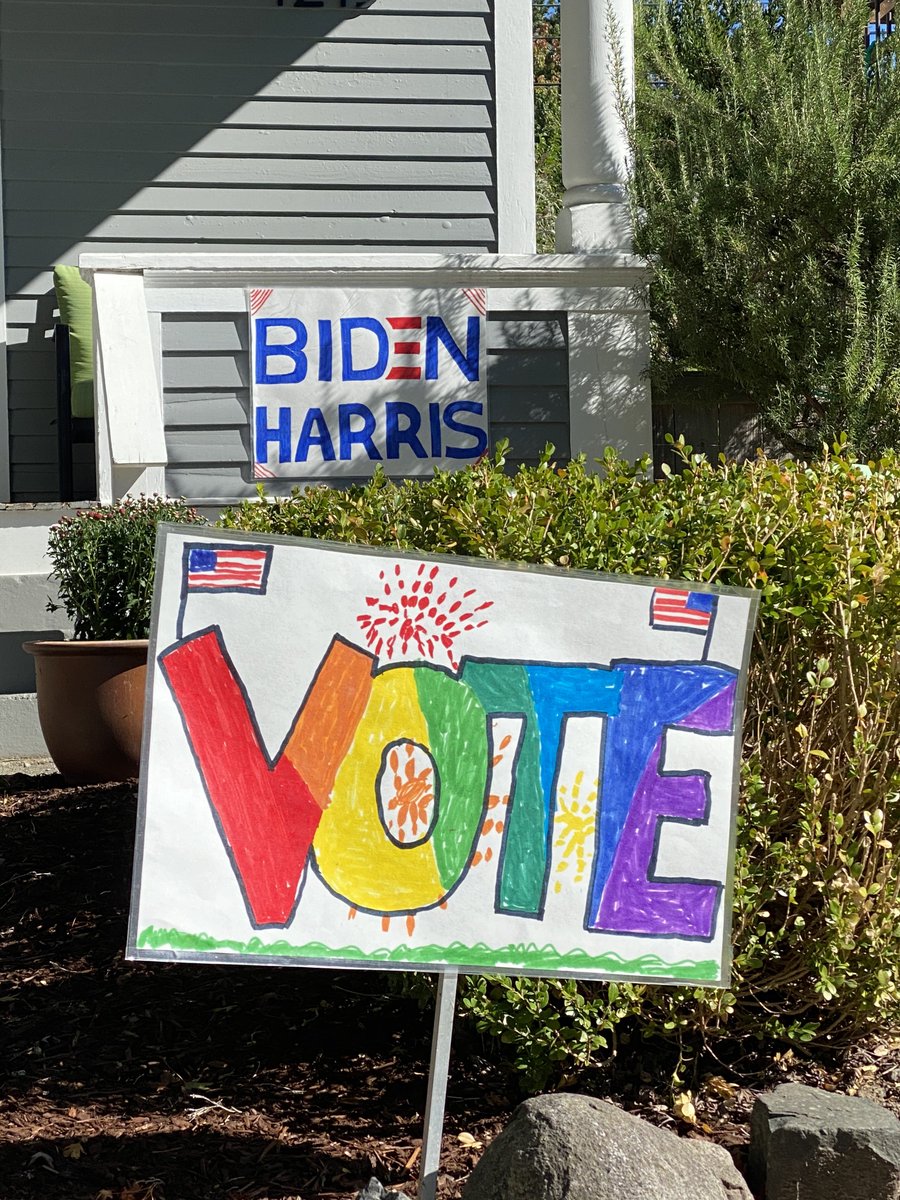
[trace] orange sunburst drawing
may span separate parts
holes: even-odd
[[[433,661],[443,657],[455,671],[459,665],[453,645],[461,634],[481,628],[489,622],[480,615],[493,606],[493,601],[479,601],[474,587],[461,591],[458,577],[454,575],[444,582],[440,566],[420,563],[412,576],[406,575],[398,562],[393,569],[380,571],[381,594],[366,596],[367,610],[356,617],[364,632],[366,642],[376,655],[389,659],[410,654]]]
[[[388,753],[385,772],[382,778],[382,804],[385,823],[391,835],[400,843],[413,842],[424,839],[432,822],[434,814],[435,790],[435,777],[433,761],[425,748],[408,741],[392,746]]]

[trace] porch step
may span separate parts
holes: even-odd
[[[50,565],[46,557],[48,528],[70,509],[63,505],[0,505],[0,761],[46,758],[47,749],[40,731],[34,689],[34,659],[22,650],[22,642],[39,638],[59,639],[71,633],[71,627],[63,611],[48,612],[48,601],[56,599],[56,592],[48,577]]]
[[[22,762],[26,760],[49,760],[47,747],[42,735],[38,718],[36,697],[34,693],[11,693],[0,696],[0,775],[14,773],[14,770],[5,770],[3,765],[9,762]],[[16,770],[26,770],[22,765]]]

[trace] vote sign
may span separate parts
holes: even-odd
[[[158,559],[129,955],[136,958],[498,971],[723,984],[729,969],[731,885],[740,722],[756,593],[394,552],[170,525],[162,530]]]

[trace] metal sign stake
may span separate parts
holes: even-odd
[[[422,1157],[418,1193],[419,1200],[435,1200],[440,1159],[444,1115],[448,1081],[450,1054],[458,977],[459,973],[456,969],[447,969],[438,976],[432,1046],[424,1124]]]

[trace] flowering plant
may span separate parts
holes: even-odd
[[[204,522],[196,511],[181,502],[152,496],[78,510],[50,528],[48,550],[61,603],[48,603],[51,612],[63,607],[74,624],[74,637],[80,640],[142,639],[148,637],[155,565],[154,560],[156,527],[159,522],[199,524]]]

